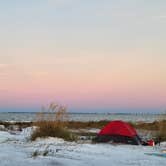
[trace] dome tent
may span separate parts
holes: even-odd
[[[95,140],[95,141],[100,142],[109,142],[109,141],[117,143],[131,144],[135,145],[139,145],[141,144],[141,140],[138,135],[135,129],[129,124],[125,122],[118,120],[114,121],[112,121],[105,126],[98,134]]]

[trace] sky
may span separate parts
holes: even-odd
[[[66,106],[72,112],[159,112],[166,109],[166,49],[165,45],[166,41],[166,0],[60,0],[0,0],[0,111],[38,111],[42,105],[46,105],[53,101]]]

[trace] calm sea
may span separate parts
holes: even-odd
[[[159,119],[159,115],[153,114],[111,114],[105,113],[107,114],[89,113],[70,113],[69,116],[70,120],[77,121],[92,121],[109,120],[119,120],[130,121],[137,122],[139,121],[152,122]],[[0,113],[0,121],[15,121],[19,122],[28,121],[34,121],[36,116],[36,113],[25,113],[21,112],[23,113]]]

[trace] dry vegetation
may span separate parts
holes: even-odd
[[[161,140],[162,141],[166,141],[166,119],[165,121],[161,121],[159,128],[158,136]]]
[[[97,128],[101,129],[102,128],[107,124],[109,123],[109,121],[103,120],[101,121],[91,121],[85,122],[75,121],[71,121],[67,124],[68,128],[73,129],[83,129],[87,128],[88,129],[93,128]]]
[[[68,118],[69,118],[65,107],[57,105],[58,104],[51,103],[47,109],[43,108],[41,112],[37,114],[36,120],[33,125],[38,127],[36,131],[32,134],[31,139],[32,140],[34,140],[39,137],[57,137],[65,139],[63,140],[71,141],[75,139],[75,136],[71,133],[69,131],[67,127],[68,122]]]
[[[76,128],[76,130],[83,129],[87,129],[96,128],[100,129],[104,127],[109,121],[104,120],[102,121],[93,121],[85,122],[73,121],[69,121],[69,117],[66,111],[66,108],[62,106],[57,105],[53,103],[47,108],[43,108],[42,112],[37,114],[36,121],[32,123],[33,122],[17,122],[13,123],[7,122],[0,122],[0,124],[5,126],[7,129],[11,127],[9,126],[16,125],[20,127],[20,129],[30,126],[36,126],[39,128],[33,133],[32,137],[32,141],[39,137],[48,137],[48,136],[64,138],[66,140],[73,140],[77,139],[75,135],[95,135],[95,133],[74,133],[74,134],[70,132],[71,129],[73,133]],[[166,141],[166,114],[163,114],[159,116],[159,120],[151,123],[144,123],[146,122],[138,123],[134,123],[130,122],[131,125],[135,128],[139,130],[148,131],[146,132],[151,132],[154,138],[159,139],[162,141]]]
[[[160,121],[156,121],[151,123],[146,123],[134,124],[133,126],[137,129],[145,130],[150,131],[151,131],[153,132],[153,136],[158,140],[162,141],[166,141],[166,120],[161,120],[160,118]]]

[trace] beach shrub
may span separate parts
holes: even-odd
[[[160,141],[166,141],[166,112],[163,113],[159,115],[159,119],[160,121],[159,120],[158,133],[158,139],[160,139]]]
[[[164,120],[160,119],[159,121],[155,121],[150,123],[142,123],[144,122],[137,124],[136,124],[133,126],[137,129],[145,130],[146,131],[150,131],[152,132],[152,136],[156,139],[157,143],[160,139],[160,141],[166,141],[166,120]]]
[[[52,102],[46,110],[43,106],[42,112],[38,113],[35,121],[33,125],[36,126],[37,126],[37,128],[33,133],[31,136],[31,140],[34,140],[39,137],[55,137],[62,138],[67,141],[72,141],[76,139],[76,137],[68,130],[67,125],[69,117],[67,113],[66,108],[63,106],[58,105]]]
[[[157,136],[159,140],[160,138],[160,141],[166,141],[166,120],[161,120],[163,121],[160,121],[158,129],[158,133]]]
[[[97,128],[101,129],[102,128],[107,124],[110,122],[106,120],[102,120],[100,121],[90,121],[86,122],[76,121],[71,121],[67,124],[68,128],[73,129],[89,128]]]

